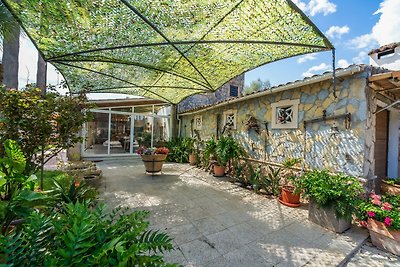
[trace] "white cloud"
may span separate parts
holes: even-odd
[[[325,71],[331,69],[331,66],[326,64],[327,63],[322,63],[319,65],[317,65],[310,68],[304,73],[302,74],[304,77],[308,77],[312,76],[317,73],[315,72],[320,72]]]
[[[372,34],[363,34],[365,35],[361,35],[354,38],[349,41],[349,45],[354,49],[360,49],[369,48],[377,44],[376,40]]]
[[[343,59],[339,59],[341,60],[338,60],[337,67],[340,68],[347,68],[350,64],[347,60]]]
[[[341,38],[342,35],[348,33],[350,30],[350,28],[346,25],[342,27],[338,26],[331,26],[326,33],[327,36],[333,38]]]
[[[388,44],[394,42],[400,42],[400,33],[399,29],[400,21],[400,0],[384,0],[380,5],[380,9],[374,13],[376,14],[380,14],[380,18],[372,30],[372,36],[378,41],[380,46]]]
[[[331,13],[335,13],[336,11],[336,5],[331,2],[328,0],[310,0],[307,4],[304,2],[300,0],[293,0],[293,1],[302,11],[311,15],[312,16],[321,13],[325,16]]]
[[[313,16],[319,13],[323,13],[324,17],[325,16],[331,13],[335,13],[336,11],[336,5],[332,3],[327,0],[312,0],[308,3],[307,8],[311,16]]]
[[[357,56],[352,59],[355,64],[367,64],[369,60],[368,52],[366,51],[362,51],[360,52],[359,52]]]
[[[301,64],[302,63],[313,60],[317,59],[316,58],[316,54],[314,53],[310,54],[307,54],[299,58],[298,58],[297,62]]]

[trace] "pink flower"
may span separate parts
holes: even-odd
[[[389,217],[386,217],[384,220],[384,222],[386,226],[390,226],[391,225],[393,220]]]
[[[367,213],[368,217],[372,217],[371,218],[375,216],[375,213],[372,211],[368,211]]]
[[[372,201],[372,203],[378,206],[382,205],[381,204],[381,201],[378,199],[374,198]]]
[[[386,202],[384,202],[383,205],[382,210],[391,210],[392,209],[392,205],[390,203]]]
[[[381,199],[381,196],[377,195],[373,193],[371,193],[370,196],[371,198],[379,200]]]

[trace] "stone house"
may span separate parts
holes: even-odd
[[[198,136],[203,140],[229,132],[240,141],[251,159],[267,163],[279,163],[288,158],[302,158],[306,169],[324,168],[334,172],[343,172],[356,177],[371,179],[376,175],[380,178],[387,176],[397,177],[399,173],[398,155],[399,151],[399,111],[391,98],[375,88],[369,80],[373,77],[379,77],[384,70],[380,68],[364,65],[352,65],[347,68],[336,70],[336,89],[333,85],[332,73],[327,73],[273,87],[269,90],[227,100],[212,105],[208,105],[180,113],[180,135],[185,136]]]

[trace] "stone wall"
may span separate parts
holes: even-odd
[[[256,98],[246,100],[194,114],[181,116],[181,136],[190,136],[190,121],[197,115],[202,115],[203,125],[199,132],[202,140],[212,138],[216,133],[216,125],[221,125],[221,114],[227,110],[237,110],[237,128],[231,132],[240,142],[246,150],[251,158],[272,162],[281,162],[290,157],[303,158],[306,168],[325,168],[334,172],[342,172],[359,177],[363,177],[370,171],[371,167],[364,163],[367,156],[366,145],[367,102],[366,94],[368,73],[365,71],[351,76],[339,78],[337,82],[337,92],[338,98],[334,98],[331,80],[316,83],[280,92],[265,95],[265,93]],[[272,114],[271,104],[283,100],[294,100],[299,98],[298,115],[298,129],[271,129]],[[322,117],[324,109],[327,116],[351,113],[351,122],[347,130],[344,118],[307,124],[305,131],[303,121]],[[245,123],[251,115],[258,120],[260,128],[259,134],[253,129],[248,130]],[[369,122],[371,128],[374,124]]]
[[[242,74],[229,81],[229,82],[220,87],[218,90],[213,93],[198,94],[189,97],[182,101],[178,106],[178,111],[181,112],[198,107],[215,103],[228,99],[230,97],[229,94],[230,84],[234,85],[238,87],[239,95],[241,95],[244,87],[244,74]]]

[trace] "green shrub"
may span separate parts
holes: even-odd
[[[170,151],[167,158],[167,161],[181,163],[188,163],[189,154],[193,152],[194,139],[189,137],[180,137],[176,138],[173,138],[169,141],[166,144],[166,146]]]
[[[344,174],[337,174],[333,175],[324,170],[314,170],[303,175],[300,179],[299,185],[300,185],[305,197],[312,199],[319,205],[323,207],[334,206],[336,213],[338,217],[350,217],[355,210],[360,194],[364,191],[358,179],[357,178],[348,176]]]
[[[176,266],[164,262],[161,252],[173,250],[170,237],[164,233],[148,230],[148,223],[145,219],[148,215],[148,211],[137,211],[130,213],[125,209],[115,209],[107,214],[104,205],[92,210],[86,203],[65,204],[64,213],[53,212],[48,215],[34,211],[28,218],[21,231],[16,231],[6,236],[0,236],[0,242],[1,248],[0,261],[12,266]]]

